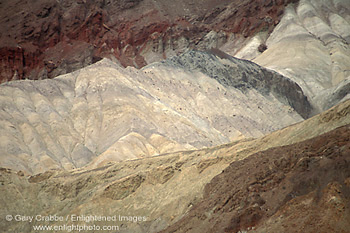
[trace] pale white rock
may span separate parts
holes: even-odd
[[[258,51],[258,47],[265,42],[266,39],[263,38],[265,37],[263,33],[260,33],[249,40],[247,44],[237,52],[235,53],[235,57],[242,59],[246,59],[251,60],[257,57],[261,53]],[[226,51],[225,48],[224,50]]]
[[[239,89],[239,84],[243,81],[237,81],[237,87],[222,84],[223,80],[250,79],[249,72],[253,72],[257,78],[265,72],[266,78],[274,76],[288,86],[289,82],[281,76],[263,70],[251,62],[222,58],[208,53],[192,52],[181,57],[183,64],[178,64],[173,61],[152,64],[141,70],[129,67],[125,68],[107,59],[85,68],[50,80],[34,81],[14,81],[0,85],[0,166],[23,170],[29,173],[36,173],[55,168],[71,169],[88,165],[98,167],[110,161],[116,161],[142,158],[176,151],[196,149],[218,145],[245,137],[257,137],[304,119],[281,96],[259,87],[260,81],[256,81],[258,86]],[[217,80],[211,73],[186,67],[191,64],[191,59],[195,59],[197,65],[219,71]]]
[[[315,108],[315,113],[320,112],[347,98],[349,92],[348,83],[350,79],[350,48],[349,44],[350,26],[350,0],[327,1],[315,0],[301,0],[298,5],[290,5],[286,8],[285,13],[281,21],[269,37],[266,42],[268,49],[254,59],[253,61],[263,66],[276,71],[290,78],[300,85],[312,104]],[[332,94],[337,89],[337,95]]]

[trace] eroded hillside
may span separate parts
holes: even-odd
[[[350,0],[247,0],[241,1],[97,0],[65,0],[9,1],[0,1],[0,83],[0,121],[0,229],[5,232],[38,232],[33,228],[39,225],[55,226],[92,225],[100,227],[113,224],[121,232],[348,232],[350,219],[350,99]],[[113,221],[74,220],[73,216],[115,216]],[[62,220],[44,221],[28,219],[37,216],[60,216]]]
[[[197,52],[193,51],[160,63],[154,63],[140,70],[131,67],[125,68],[107,59],[75,72],[49,80],[35,81],[28,80],[12,82],[0,85],[0,106],[1,121],[0,162],[1,166],[25,171],[33,174],[52,168],[63,168],[68,169],[81,167],[85,165],[99,166],[111,161],[141,158],[177,151],[203,148],[222,144],[241,138],[258,137],[300,121],[308,117],[312,109],[306,97],[297,84],[275,72],[267,70],[251,62],[228,57],[223,57],[211,52]]]
[[[287,226],[290,232],[315,232],[322,229],[338,232],[348,226],[349,173],[350,117],[350,101],[347,101],[322,114],[303,122],[254,140],[241,140],[217,147],[194,151],[181,152],[137,160],[112,163],[98,169],[53,170],[33,176],[27,176],[20,172],[8,169],[1,169],[1,184],[0,189],[3,220],[6,215],[48,215],[69,216],[73,215],[134,216],[145,216],[147,220],[139,222],[117,221],[121,232],[156,232],[164,230],[168,232],[183,232],[190,228],[194,232],[212,232],[213,226],[221,232],[227,229],[233,232],[254,227],[257,232],[280,231],[282,226]],[[6,232],[33,232],[33,226],[39,222],[1,222],[1,228]],[[84,222],[64,221],[65,224],[84,224]],[[97,221],[91,224],[106,225],[111,223]],[[58,225],[62,223],[55,221],[48,225]]]

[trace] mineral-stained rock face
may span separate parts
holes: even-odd
[[[130,1],[124,0],[113,1],[107,0],[65,0],[61,1],[49,0],[28,1],[20,0],[2,0],[0,4],[0,82],[8,80],[28,78],[33,79],[51,78],[77,69],[92,63],[104,57],[116,58],[125,66],[129,65],[137,67],[141,67],[151,62],[160,60],[184,51],[189,48],[197,48],[202,49],[220,46],[230,38],[252,35],[259,30],[272,30],[282,15],[285,6],[293,0],[257,1],[248,0],[231,2],[222,0],[181,1],[161,0],[157,1],[147,0]]]
[[[239,138],[261,136],[306,118],[311,110],[310,105],[298,85],[273,71],[269,71],[251,62],[217,55],[212,52],[208,53],[192,51],[160,63],[155,63],[138,70],[134,68],[124,68],[106,59],[78,71],[49,80],[35,81],[30,80],[9,82],[0,86],[1,139],[0,144],[1,156],[0,165],[6,167],[15,168],[35,173],[52,168],[74,168],[83,166],[91,162],[91,166],[97,166],[112,161],[139,158],[182,150],[195,149],[223,144]]]
[[[152,232],[186,232],[186,228],[193,232],[234,232],[240,229],[244,231],[254,226],[257,232],[341,232],[349,226],[349,199],[350,101],[346,101],[326,112],[258,139],[244,139],[216,147],[199,150],[172,153],[154,157],[128,161],[113,162],[97,169],[52,170],[39,174],[28,176],[19,171],[4,168],[0,169],[0,218],[5,219],[6,215],[35,216],[62,216],[64,221],[40,222],[0,221],[1,232],[37,232],[32,228],[38,225],[53,226],[79,224],[103,226],[116,225],[120,227],[119,232],[137,233]],[[71,219],[71,215],[84,216],[116,216],[118,220],[113,222],[103,221],[87,222],[82,219],[78,221]],[[119,220],[118,216],[140,216],[141,220]]]

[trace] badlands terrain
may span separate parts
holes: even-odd
[[[257,137],[302,120],[310,114],[311,106],[301,89],[297,84],[274,72],[264,69],[253,63],[232,58],[226,59],[209,53],[199,52],[189,52],[161,63],[155,63],[140,70],[130,67],[124,68],[106,59],[81,70],[51,80],[35,81],[19,81],[2,84],[1,88],[2,112],[2,132],[0,166],[20,169],[30,174],[34,174],[53,168],[63,168],[68,169],[80,167],[89,164],[95,166],[111,161],[142,158],[182,150],[191,150],[223,144],[239,138]]]
[[[199,150],[173,153],[141,159],[110,163],[95,169],[82,168],[68,171],[59,169],[47,171],[30,177],[13,169],[1,168],[1,202],[3,219],[5,215],[46,216],[50,215],[65,216],[112,216],[117,215],[146,217],[146,221],[86,222],[69,221],[35,222],[9,222],[2,220],[0,228],[8,232],[35,232],[32,227],[40,224],[47,225],[77,224],[118,225],[121,232],[234,232],[242,231],[255,232],[348,232],[350,220],[350,185],[349,181],[350,173],[350,101],[346,101],[326,112],[302,122],[257,139],[243,139],[216,147]]]
[[[38,232],[37,226],[87,225],[96,227],[117,226],[114,232],[349,232],[350,224],[350,0],[327,0],[195,1],[142,0],[94,1],[6,0],[0,2],[0,195],[0,228],[2,232]],[[77,221],[71,216],[117,216],[114,221]],[[25,221],[28,216],[58,216],[64,219]]]

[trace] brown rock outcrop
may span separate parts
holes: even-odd
[[[205,187],[203,200],[193,207],[185,217],[163,232],[310,232],[347,232],[350,226],[350,208],[349,204],[350,198],[350,186],[348,185],[350,177],[350,127],[348,125],[332,131],[324,135],[293,145],[275,148],[253,155],[244,160],[234,162]]]
[[[6,0],[0,3],[0,82],[16,79],[36,79],[51,78],[77,69],[92,63],[104,57],[117,58],[123,66],[129,66],[141,67],[147,64],[147,59],[152,61],[161,59],[183,51],[187,48],[205,48],[213,46],[212,41],[203,43],[204,38],[210,31],[221,32],[221,37],[215,37],[211,39],[216,43],[223,43],[233,33],[247,37],[261,30],[271,30],[278,22],[283,12],[284,6],[294,0],[262,1],[255,1],[249,0],[232,2],[222,1],[204,0],[199,3],[192,1],[153,1],[147,0],[129,1],[85,0],[77,1],[67,0],[63,1],[43,0],[32,2]],[[150,57],[154,56],[153,51],[159,58],[145,58],[145,53],[151,53]]]

